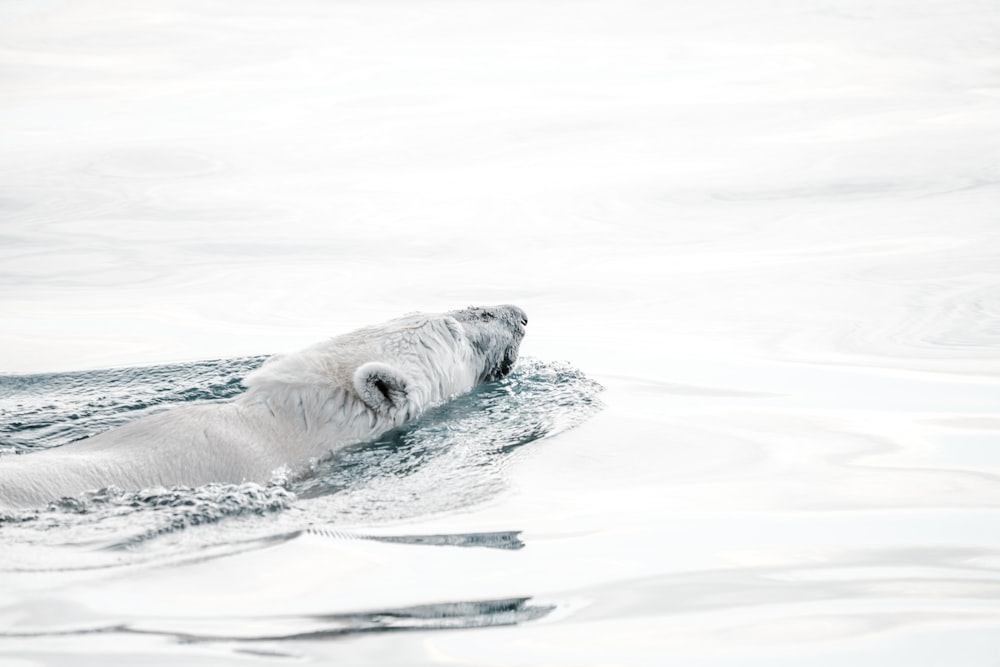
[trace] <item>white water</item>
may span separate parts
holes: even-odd
[[[994,665],[1000,650],[1000,226],[1000,12],[987,1],[607,2],[55,2],[7,0],[0,16],[0,371],[35,373],[282,351],[411,310],[444,310],[472,303],[517,302],[532,318],[522,352],[544,360],[566,359],[606,386],[604,412],[573,431],[523,447],[504,470],[506,490],[485,504],[393,523],[343,527],[387,536],[521,530],[522,550],[437,548],[311,535],[231,557],[13,577],[0,588],[6,629],[124,625],[217,636],[277,634],[307,617],[456,601],[525,597],[554,611],[514,626],[255,642],[178,643],[161,635],[103,634],[3,640],[0,651],[20,664],[134,664],[287,663],[287,655],[357,664]]]

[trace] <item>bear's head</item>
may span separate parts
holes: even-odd
[[[527,316],[521,308],[511,305],[488,307],[474,306],[437,315],[412,314],[383,326],[393,331],[406,331],[410,337],[420,339],[419,349],[427,359],[427,367],[422,372],[384,352],[394,348],[386,345],[380,350],[382,358],[364,363],[354,371],[353,382],[357,394],[368,407],[398,424],[417,415],[432,403],[459,391],[466,391],[479,384],[503,378],[511,372],[526,330]],[[469,356],[459,355],[472,365],[459,372],[445,359],[434,359],[434,353],[466,349]],[[380,329],[367,329],[353,334],[368,342],[379,336]]]
[[[474,352],[482,363],[479,382],[490,382],[504,377],[509,374],[517,358],[520,344],[525,334],[528,320],[525,310],[513,305],[502,305],[490,307],[473,306],[447,313],[461,324],[466,338],[471,344]]]
[[[516,362],[520,344],[526,332],[527,316],[521,308],[510,304],[490,307],[470,307],[445,313],[417,313],[342,335],[297,353],[269,360],[243,381],[250,390],[267,392],[270,400],[279,395],[297,401],[303,389],[313,388],[325,397],[331,389],[353,389],[352,394],[391,425],[398,425],[419,414],[428,407],[455,394],[467,391],[480,384],[508,376]]]

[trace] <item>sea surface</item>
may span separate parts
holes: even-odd
[[[996,667],[1000,654],[1000,10],[992,0],[386,1],[6,0],[0,4],[0,464],[181,404],[228,400],[262,359],[406,313],[513,302],[530,314],[521,359],[511,376],[440,406],[404,429],[330,455],[302,481],[164,489],[106,489],[5,516],[0,525],[0,665],[235,665],[702,666]]]

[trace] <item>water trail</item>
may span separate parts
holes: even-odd
[[[485,500],[506,488],[504,472],[511,455],[522,446],[572,427],[600,408],[600,386],[568,364],[522,359],[511,375],[433,409],[412,424],[384,435],[376,441],[342,449],[315,463],[308,474],[297,480],[277,479],[271,484],[221,484],[126,491],[108,488],[50,503],[47,507],[0,517],[0,541],[20,554],[8,563],[15,568],[31,564],[37,555],[32,549],[72,545],[119,556],[164,536],[190,532],[194,528],[211,525],[214,529],[173,541],[177,548],[189,550],[227,542],[235,544],[276,534],[295,532],[309,526],[382,521],[443,511]],[[10,455],[63,445],[145,414],[180,404],[225,400],[242,392],[241,377],[261,363],[264,356],[173,365],[46,375],[0,377],[0,447]],[[438,536],[441,544],[477,543],[461,536]],[[496,548],[517,548],[517,537],[494,540]],[[54,554],[42,567],[57,566],[61,556]],[[293,507],[292,517],[279,518]]]

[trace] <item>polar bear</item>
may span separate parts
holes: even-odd
[[[111,486],[129,490],[178,485],[195,486],[211,483],[269,482],[276,470],[289,468],[293,475],[304,473],[311,461],[343,446],[368,441],[417,417],[430,407],[481,384],[507,376],[516,360],[527,322],[525,311],[511,304],[492,307],[472,307],[439,314],[414,314],[333,338],[293,354],[272,357],[245,378],[246,391],[228,402],[181,407],[140,419],[96,436],[40,452],[0,458],[0,507],[37,507],[60,497]]]

